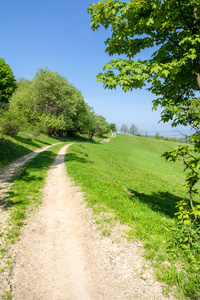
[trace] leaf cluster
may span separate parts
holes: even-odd
[[[94,115],[95,116],[94,118],[99,120],[103,118],[106,124],[105,118],[95,115],[92,109],[87,105],[80,91],[70,83],[69,83],[65,77],[56,72],[52,72],[46,68],[37,71],[33,80],[20,79],[18,83],[18,88],[9,101],[9,111],[2,116],[1,125],[5,133],[15,136],[19,130],[24,127],[25,129],[36,133],[43,132],[55,136],[60,136],[60,137],[69,135],[73,136],[82,133],[88,133],[89,128]],[[94,130],[94,134],[98,132],[100,134],[108,130],[105,126],[100,129],[99,128]]]
[[[168,104],[171,107],[175,106],[180,110],[185,107],[188,107],[188,102],[195,97],[195,93],[200,90],[199,62],[200,50],[200,31],[199,27],[200,19],[200,2],[196,0],[181,1],[183,0],[164,1],[158,0],[132,0],[128,2],[113,0],[105,0],[89,6],[88,11],[91,17],[91,28],[95,30],[102,26],[106,29],[110,27],[111,35],[105,42],[106,50],[110,56],[114,55],[125,56],[128,58],[117,58],[107,63],[104,67],[104,72],[97,75],[97,81],[103,82],[105,88],[114,89],[118,84],[125,91],[141,88],[148,83],[148,89],[158,97],[153,104],[155,110],[160,104],[164,109]],[[161,119],[165,122],[173,119],[173,111],[168,108],[162,112]],[[134,60],[135,55],[141,53],[146,49],[151,49],[144,59]],[[186,124],[187,120],[183,119],[178,119],[178,123]]]
[[[6,107],[4,106],[8,103],[9,99],[14,91],[16,90],[17,86],[13,73],[9,65],[4,62],[6,61],[2,58],[0,58],[0,107]]]

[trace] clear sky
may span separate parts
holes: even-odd
[[[0,19],[1,36],[0,49],[0,57],[4,58],[7,64],[9,64],[16,78],[24,77],[29,79],[33,77],[37,68],[42,68],[47,67],[52,71],[57,71],[64,76],[76,87],[80,89],[86,102],[95,110],[96,114],[100,114],[104,116],[109,123],[115,123],[119,130],[123,123],[129,126],[133,123],[141,130],[151,133],[158,131],[162,134],[166,130],[171,130],[170,124],[158,123],[160,116],[160,110],[152,112],[152,106],[151,102],[155,97],[144,89],[125,93],[119,88],[116,90],[105,90],[102,83],[96,83],[96,75],[101,72],[104,65],[111,59],[105,51],[104,41],[109,35],[109,31],[102,29],[93,32],[90,27],[90,17],[87,12],[88,5],[98,0],[85,0],[4,0],[1,2]]]

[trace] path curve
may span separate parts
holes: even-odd
[[[7,191],[10,185],[9,181],[14,175],[18,169],[20,167],[26,163],[29,160],[33,158],[38,154],[57,144],[63,143],[61,141],[60,143],[56,143],[48,146],[45,146],[36,150],[21,157],[20,157],[12,162],[12,163],[0,170],[0,204],[1,202],[5,196],[5,194]]]
[[[152,272],[148,270],[144,270],[141,276],[142,265],[146,263],[142,257],[138,252],[142,250],[141,244],[128,242],[124,239],[120,239],[118,232],[120,226],[115,228],[116,236],[106,237],[100,236],[97,230],[97,225],[90,210],[83,203],[83,196],[72,184],[66,173],[64,159],[66,149],[71,145],[67,145],[62,148],[48,173],[46,185],[44,192],[43,204],[28,223],[22,230],[21,240],[14,246],[14,252],[13,256],[14,262],[10,280],[12,288],[13,300],[75,300],[132,299],[137,300],[146,299],[167,299],[162,294],[162,284],[157,282],[153,279]]]

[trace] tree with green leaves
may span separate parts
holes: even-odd
[[[4,62],[6,61],[2,58],[0,58],[0,108],[7,108],[8,106],[8,102],[13,93],[17,87],[17,82],[16,84],[15,78],[11,69],[9,65]]]
[[[110,130],[113,132],[117,132],[117,128],[115,123],[111,123],[109,126]]]
[[[120,132],[124,133],[125,134],[129,133],[128,132],[128,126],[126,124],[122,124],[121,129],[120,127]]]
[[[184,225],[187,243],[187,247],[183,249],[191,249],[193,262],[199,262],[199,248],[194,245],[199,245],[200,204],[195,206],[193,200],[198,191],[197,184],[200,180],[199,170],[200,166],[200,99],[199,95],[200,85],[200,0],[131,0],[127,2],[116,0],[103,0],[89,6],[88,12],[91,16],[91,29],[96,30],[101,26],[111,30],[111,36],[105,40],[106,51],[110,56],[115,55],[123,56],[109,61],[104,67],[102,72],[97,75],[97,80],[103,83],[105,88],[114,89],[119,85],[126,92],[134,89],[141,88],[147,85],[147,89],[155,95],[153,102],[153,109],[162,108],[161,121],[166,122],[170,121],[173,127],[180,125],[189,126],[196,132],[190,136],[190,146],[181,145],[173,151],[163,153],[166,160],[174,162],[178,160],[182,162],[186,172],[186,187],[189,194],[190,208],[184,200],[177,205],[178,210],[177,214],[180,224]],[[136,60],[135,56],[147,49],[145,59],[140,58]],[[191,239],[194,235],[198,238],[198,242]]]
[[[88,111],[86,119],[87,119],[86,123],[85,134],[86,132],[91,140],[92,140],[93,136],[97,136],[102,137],[102,136],[110,131],[110,129],[109,125],[104,117],[100,115],[96,115],[94,112],[94,110],[89,107],[88,106]]]
[[[173,103],[185,103],[184,100],[195,97],[195,92],[200,90],[199,58],[200,52],[200,31],[199,27],[200,11],[200,7],[199,0],[190,0],[186,1],[180,0],[167,1],[155,0],[132,0],[128,2],[113,0],[105,0],[89,6],[88,11],[91,15],[91,27],[94,31],[101,26],[111,29],[112,35],[105,41],[106,51],[111,56],[115,54],[127,56],[127,59],[117,58],[107,63],[104,67],[104,72],[98,75],[98,81],[103,82],[106,88],[115,88],[119,84],[125,92],[137,88],[142,88],[147,83],[152,85],[148,89],[157,95],[163,95],[154,102],[155,107],[159,104],[165,108],[169,100]],[[146,48],[152,48],[153,54],[144,60],[139,59],[134,62],[134,56]],[[170,119],[172,115],[163,114],[163,120]]]
[[[161,137],[159,133],[160,132],[156,132],[155,136],[154,137],[154,138],[159,140],[160,138],[161,140]]]
[[[111,29],[111,36],[105,41],[106,51],[110,56],[115,55],[123,55],[123,58],[116,58],[107,63],[104,67],[104,72],[97,75],[97,80],[103,83],[105,88],[114,89],[118,84],[125,91],[141,88],[148,84],[148,90],[157,96],[153,102],[153,108],[156,109],[159,105],[163,109],[161,115],[161,120],[164,122],[172,121],[172,126],[183,125],[189,125],[197,132],[190,138],[194,152],[200,152],[200,100],[199,96],[200,86],[200,68],[199,64],[200,54],[200,4],[199,0],[174,0],[170,1],[152,0],[131,0],[127,2],[115,0],[108,0],[104,1],[100,1],[96,4],[91,4],[88,9],[91,16],[91,28],[96,31],[100,26]],[[146,49],[151,49],[149,56],[144,59],[134,60],[135,55]],[[177,150],[177,156],[181,159],[180,155],[190,157],[187,148],[183,151]],[[194,174],[194,183],[197,183],[196,170]],[[194,165],[198,168],[198,160]],[[169,160],[169,157],[166,153],[165,157]]]
[[[108,0],[104,1],[100,1],[96,4],[91,4],[88,9],[91,16],[91,27],[94,31],[102,25],[105,29],[110,28],[112,33],[110,37],[105,41],[106,48],[106,52],[111,56],[115,54],[120,55],[124,55],[128,58],[117,58],[107,63],[104,67],[104,72],[97,75],[97,80],[103,82],[105,88],[114,89],[118,84],[125,92],[137,88],[141,88],[148,84],[148,90],[155,94],[158,98],[153,101],[153,108],[156,109],[160,105],[163,109],[161,116],[161,120],[165,122],[172,120],[172,126],[176,126],[180,124],[189,125],[198,130],[200,118],[198,93],[200,89],[200,74],[199,70],[200,44],[200,5],[199,0],[190,0],[186,1],[180,0],[167,1],[155,0],[132,0],[128,2],[113,0]],[[136,62],[133,57],[144,50],[151,48],[150,54],[145,60],[139,59]]]
[[[85,115],[87,110],[87,106],[80,91],[67,81],[68,80],[57,72],[52,72],[46,68],[47,69],[39,69],[32,81],[26,80],[19,80],[19,87],[10,100],[10,111],[14,113],[22,114],[26,117],[27,121],[26,125],[29,124],[29,128],[37,132],[47,132],[51,135],[63,136],[70,135],[74,135],[82,131],[82,128],[85,127]]]
[[[139,134],[138,127],[134,124],[133,123],[130,127],[128,132],[132,135],[136,135]]]

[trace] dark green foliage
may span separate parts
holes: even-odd
[[[4,62],[6,61],[2,58],[0,58],[0,109],[1,107],[3,108],[7,107],[7,104],[10,98],[17,87],[17,85],[12,71],[9,65]]]
[[[46,133],[52,136],[63,137],[71,136],[72,137],[85,133],[89,134],[91,138],[94,134],[100,136],[109,131],[109,126],[105,119],[101,116],[97,116],[85,102],[83,97],[80,91],[67,81],[65,77],[60,75],[58,72],[52,72],[46,68],[47,69],[39,69],[32,81],[24,79],[19,80],[18,88],[10,100],[9,112],[1,121],[4,132],[13,136],[17,134],[20,129],[18,125],[32,133],[36,136],[41,132]],[[17,124],[15,132],[14,131],[13,124]],[[10,118],[12,115],[12,121]],[[17,122],[21,119],[21,122]]]
[[[32,81],[23,80],[19,83],[19,87],[17,91],[10,101],[10,111],[20,113],[24,115],[28,121],[29,127],[33,131],[33,127],[37,131],[47,132],[51,135],[60,136],[66,136],[71,132],[79,132],[81,129],[81,125],[83,121],[83,116],[86,111],[86,105],[80,92],[73,86],[62,76],[56,72],[52,72],[47,69],[39,69]]]
[[[110,130],[113,132],[117,132],[117,129],[116,124],[112,123],[109,125]]]
[[[94,113],[89,107],[88,112],[86,124],[85,133],[87,133],[90,139],[92,139],[94,135],[100,137],[109,132],[110,132],[110,127],[106,120],[103,116],[94,114]]]

